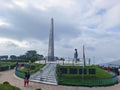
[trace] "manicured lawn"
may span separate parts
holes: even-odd
[[[105,82],[101,80],[112,78],[113,76],[113,75],[102,69],[96,66],[89,66],[83,67],[86,69],[87,69],[87,70],[86,74],[81,74],[79,73],[79,69],[80,69],[84,68],[81,66],[58,66],[57,69],[58,84],[64,85],[79,86],[85,86],[89,85],[87,86],[98,85],[95,83],[98,83],[102,85],[99,81],[100,79],[102,83],[103,82]],[[88,69],[89,69],[92,68],[96,70],[96,73],[94,74],[89,74]],[[67,73],[63,74],[61,74],[60,70],[61,68],[65,68],[63,69],[67,68]],[[77,69],[77,73],[75,74],[70,73],[70,68],[75,69]],[[106,80],[105,83],[110,84],[109,81],[112,82],[110,80]]]
[[[112,75],[106,71],[96,66],[87,66],[83,68],[87,69],[92,68],[96,69],[96,74],[90,75],[87,70],[87,74],[84,74],[84,77],[87,78],[93,78],[91,77],[96,78],[108,78],[112,77]],[[78,69],[76,70],[81,69],[84,67],[80,66],[58,66],[57,69],[57,75],[60,76],[60,70],[59,72],[60,68],[67,68],[68,70],[68,73],[66,74],[62,74],[62,76],[65,76],[72,77],[70,76],[75,77],[83,77],[83,74],[78,74],[80,73],[74,74],[69,74],[70,71],[69,70],[71,68]]]

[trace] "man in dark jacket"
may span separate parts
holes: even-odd
[[[27,86],[29,83],[30,74],[28,70],[27,75]]]
[[[28,86],[29,82],[30,74],[28,70],[27,72],[25,72],[24,85],[25,87],[27,83]]]

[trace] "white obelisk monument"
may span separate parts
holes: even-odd
[[[54,61],[54,22],[52,17],[51,20],[51,24],[50,29],[49,40],[48,53],[48,61]]]

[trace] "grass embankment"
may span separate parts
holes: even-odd
[[[57,69],[58,83],[62,85],[66,85],[79,86],[86,86],[88,84],[91,84],[91,86],[93,85],[90,83],[94,83],[92,82],[91,81],[91,80],[94,81],[95,84],[95,81],[102,79],[110,78],[113,76],[111,74],[104,70],[103,70],[100,68],[96,66],[89,66],[83,67],[87,70],[86,73],[87,74],[81,74],[79,73],[79,69],[80,69],[84,68],[81,66],[58,66]],[[67,73],[65,74],[61,74],[60,72],[60,68],[67,68]],[[71,74],[70,72],[70,68],[72,68],[77,69],[77,73],[75,74]],[[94,68],[95,70],[95,74],[89,74],[88,69],[91,69],[89,68]]]
[[[106,71],[96,66],[88,66],[84,67],[86,70],[87,68],[87,73],[85,74],[84,74],[84,78],[108,78],[112,77],[112,75]],[[83,74],[79,74],[78,70],[83,68],[82,66],[58,66],[57,69],[57,75],[60,76],[60,71],[59,73],[60,68],[67,68],[68,70],[67,69],[67,74],[62,74],[62,76],[67,76],[70,77],[68,76],[72,77],[70,76],[77,77],[81,77],[82,79],[83,75]],[[96,70],[96,74],[90,75],[88,72],[88,68],[89,70],[90,68],[94,68]],[[68,73],[71,71],[68,69],[72,68],[77,69],[77,74],[72,74]]]
[[[30,73],[30,74],[34,74],[36,72],[40,70],[40,68],[44,67],[46,65],[44,64],[32,63],[29,64],[31,68],[30,69],[23,67],[25,68],[20,69],[21,73],[22,71],[23,73],[28,71],[29,69]],[[35,68],[32,68],[33,67]]]
[[[15,65],[17,63],[13,62],[0,62],[0,66],[4,66]]]
[[[0,71],[3,71],[13,69],[15,67],[15,63],[11,62],[0,62]]]

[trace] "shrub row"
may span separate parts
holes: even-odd
[[[14,69],[15,65],[8,65],[6,66],[0,66],[0,71],[4,71],[12,69]]]

